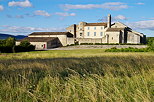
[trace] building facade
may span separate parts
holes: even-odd
[[[31,34],[27,37],[23,39],[16,41],[16,45],[18,45],[22,42],[20,41],[28,41],[33,45],[34,45],[36,50],[44,50],[54,48],[56,47],[67,46],[65,45],[74,43],[73,35],[71,33],[67,32],[35,32]]]
[[[124,24],[120,22],[117,22],[112,24],[111,21],[111,15],[108,15],[108,21],[104,23],[103,22],[99,23],[93,23],[81,22],[77,25],[78,24],[74,24],[66,28],[67,32],[35,32],[31,34],[26,38],[23,39],[16,42],[16,45],[19,45],[21,41],[27,40],[28,41],[33,45],[35,45],[36,49],[39,50],[49,49],[52,48],[57,47],[70,45],[78,42],[79,44],[84,43],[121,43],[138,44],[145,43],[146,39],[146,37],[144,34],[134,31],[130,28]]]
[[[74,24],[66,28],[67,31],[73,34],[74,37],[76,42],[83,43],[115,43],[127,43],[136,44],[145,43],[145,40],[146,38],[144,34],[134,31],[132,29],[120,22],[117,22],[113,24],[111,24],[111,15],[108,15],[108,22],[104,23],[94,23],[80,22],[78,25]]]

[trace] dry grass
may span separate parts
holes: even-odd
[[[34,52],[11,54],[1,54],[0,63],[0,101],[5,102],[153,102],[154,98],[154,53],[107,53],[100,49],[86,50],[62,51],[52,51]]]

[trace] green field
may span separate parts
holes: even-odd
[[[101,49],[84,49],[82,50],[61,50],[43,51],[39,51],[9,54],[3,53],[0,54],[0,102],[153,102],[154,98],[154,53],[152,52],[117,52],[105,52]]]

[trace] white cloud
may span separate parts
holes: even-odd
[[[4,8],[1,4],[0,6],[0,11],[3,11],[4,9]]]
[[[35,15],[45,16],[48,17],[52,15],[47,12],[42,10],[38,10],[34,12],[34,16]]]
[[[127,20],[128,18],[122,15],[119,15],[113,18],[116,20]]]
[[[28,0],[24,0],[26,1],[21,1],[15,2],[17,1],[12,1],[8,3],[9,6],[13,6],[26,7],[32,7],[32,3]]]
[[[61,16],[76,16],[76,14],[74,13],[65,13],[67,12],[63,13],[61,12],[57,12],[54,14]]]
[[[45,28],[37,27],[39,28],[35,27],[25,27],[13,26],[3,25],[2,27],[1,25],[0,32],[7,33],[15,33],[13,34],[17,33],[24,34],[28,34],[34,32],[58,32],[65,31],[65,29],[63,28]]]
[[[138,2],[140,3],[135,3],[138,5],[144,5],[144,3]]]
[[[62,5],[62,7],[65,9],[63,10],[77,9],[93,9],[100,8],[104,9],[117,10],[124,9],[128,8],[128,5],[124,3],[120,2],[106,2],[108,3],[98,4],[88,4],[84,5],[80,4],[77,5],[67,4]]]
[[[145,21],[141,21],[130,23],[128,25],[133,28],[135,29],[139,29],[152,30],[154,31],[154,20],[149,20]]]

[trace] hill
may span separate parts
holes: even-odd
[[[22,39],[28,36],[20,35],[16,35],[16,36],[8,34],[4,34],[0,33],[0,39],[5,39],[9,37],[13,37],[17,39],[17,40]]]

